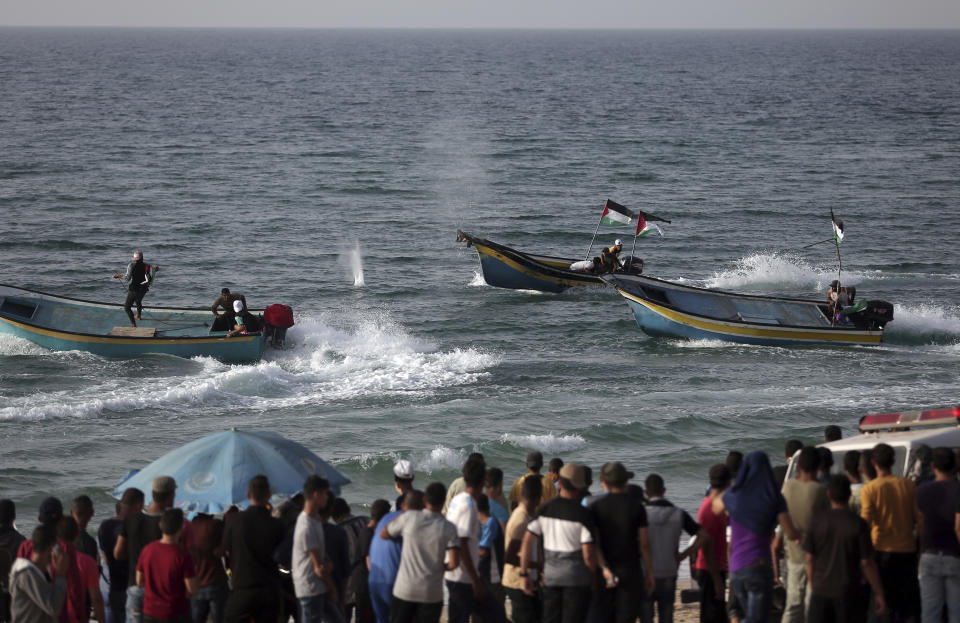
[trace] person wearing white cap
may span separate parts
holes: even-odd
[[[143,253],[139,250],[134,250],[131,262],[127,266],[125,274],[114,273],[113,278],[128,281],[128,293],[123,307],[131,322],[131,327],[136,327],[136,320],[142,320],[142,314],[143,308],[142,299],[147,292],[152,281],[151,267],[143,262]],[[135,319],[132,311],[133,304],[137,305],[137,313]],[[155,271],[160,267],[153,267]]]
[[[396,500],[395,506],[395,510],[401,510],[401,505],[407,493],[411,491],[416,491],[413,487],[414,474],[412,464],[409,460],[401,459],[394,465],[394,477],[395,489],[399,494]]]
[[[259,332],[261,328],[259,320],[245,308],[244,303],[240,300],[234,300],[233,305],[235,326],[233,330],[228,333],[226,337],[230,337],[240,334],[254,333]]]

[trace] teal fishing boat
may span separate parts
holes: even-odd
[[[131,327],[122,305],[81,300],[0,284],[0,331],[26,339],[46,348],[59,351],[80,350],[103,356],[124,358],[150,354],[165,354],[183,357],[209,356],[227,362],[255,362],[261,359],[265,345],[267,331],[226,337],[227,331],[211,331],[213,317],[209,309],[188,309],[164,307],[146,307],[137,327]]]
[[[604,275],[600,278],[618,291],[627,302],[639,327],[650,336],[695,339],[708,339],[762,345],[819,344],[880,344],[886,323],[893,319],[893,305],[883,301],[866,301],[845,310],[842,321],[837,321],[825,303],[810,300],[752,295],[692,287],[643,276],[625,275]]]

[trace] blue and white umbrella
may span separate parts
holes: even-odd
[[[189,443],[159,458],[142,470],[127,475],[114,491],[113,496],[119,499],[126,488],[135,487],[150,495],[153,479],[159,476],[172,476],[177,484],[175,505],[187,512],[221,513],[234,504],[244,509],[250,504],[246,496],[250,479],[259,474],[267,475],[274,495],[291,496],[301,491],[306,477],[316,474],[329,481],[333,492],[339,496],[341,487],[351,481],[308,449],[275,433],[233,430],[213,434]]]

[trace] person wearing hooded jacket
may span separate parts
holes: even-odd
[[[797,542],[800,537],[790,518],[785,499],[776,486],[769,459],[763,451],[755,451],[747,455],[732,486],[712,501],[712,509],[716,514],[725,513],[729,515],[731,535],[730,554],[731,589],[744,613],[741,623],[767,623],[772,607],[773,575],[770,545],[775,527],[779,524],[790,541]]]
[[[18,623],[56,623],[65,604],[67,593],[66,573],[70,563],[69,555],[64,551],[54,548],[57,544],[57,535],[52,525],[40,525],[33,531],[31,552],[29,557],[17,558],[11,569],[9,587],[10,591],[12,620]],[[52,567],[56,576],[51,579],[45,570]]]

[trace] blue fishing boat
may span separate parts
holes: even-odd
[[[579,261],[575,259],[525,253],[497,243],[457,230],[457,241],[466,243],[477,251],[484,279],[487,284],[496,287],[558,293],[573,287],[597,287],[605,285],[598,275],[569,269],[571,265]],[[642,261],[636,259],[633,265],[635,269],[642,270]],[[630,266],[630,257],[624,259],[624,264]]]
[[[763,345],[820,344],[880,344],[885,326],[893,318],[893,306],[883,301],[867,301],[848,308],[839,322],[824,302],[743,294],[692,287],[643,276],[616,274],[599,277],[626,299],[640,328],[650,336],[696,339],[707,339]]]
[[[26,339],[51,350],[81,350],[108,357],[133,357],[148,354],[166,354],[184,357],[207,356],[229,362],[255,362],[260,360],[264,350],[267,331],[226,337],[227,331],[211,331],[213,318],[209,309],[188,309],[152,306],[144,309],[142,318],[137,327],[131,327],[122,305],[101,303],[47,294],[31,290],[0,284],[0,331]]]

